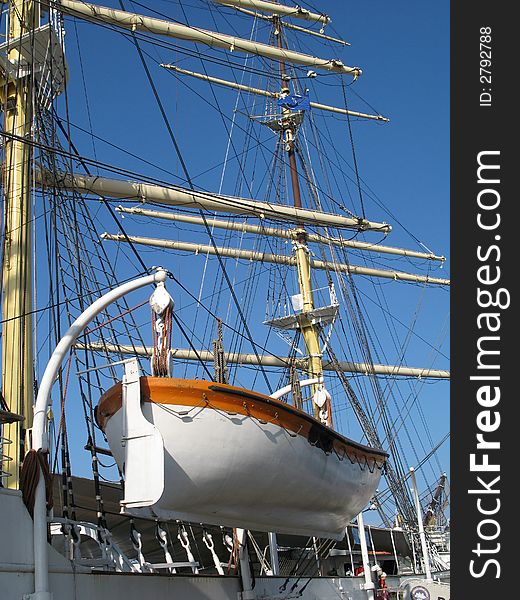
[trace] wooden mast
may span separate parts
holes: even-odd
[[[24,417],[24,421],[4,425],[3,436],[12,441],[6,448],[8,460],[5,466],[10,475],[4,483],[8,488],[19,488],[19,468],[25,449],[25,433],[32,425],[32,408],[34,397],[33,355],[32,332],[32,265],[31,146],[23,141],[31,136],[32,115],[31,104],[31,75],[18,69],[18,76],[7,81],[1,92],[4,109],[4,130],[6,134],[4,150],[5,161],[2,173],[2,183],[4,191],[4,238],[2,274],[2,392],[9,410]],[[9,10],[9,25],[8,38],[13,48],[7,56],[13,64],[21,63],[21,56],[17,48],[17,39],[39,25],[39,3],[31,0],[11,0]]]
[[[302,297],[302,312],[300,318],[300,325],[308,358],[308,373],[310,378],[323,378],[322,356],[319,337],[320,330],[319,326],[313,323],[306,315],[315,309],[312,287],[311,274],[310,253],[307,242],[307,233],[303,223],[299,223],[294,236],[294,246],[300,293]],[[296,129],[291,120],[287,118],[283,133],[288,160],[294,205],[298,209],[302,209],[301,196],[295,151]],[[281,82],[281,95],[291,93],[284,60],[282,58],[279,62]],[[279,50],[283,50],[282,27],[280,18],[273,15],[274,32]],[[330,401],[326,403],[326,424],[331,426],[331,418]],[[320,419],[320,408],[313,400],[313,411],[316,418]],[[323,384],[313,384],[311,388],[313,399],[316,392],[321,388]],[[291,114],[290,109],[284,108],[283,112],[287,115]]]

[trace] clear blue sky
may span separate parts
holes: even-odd
[[[312,7],[330,15],[333,21],[325,33],[338,34],[353,45],[336,52],[345,64],[362,67],[364,73],[353,88],[370,106],[391,119],[389,124],[355,121],[352,126],[360,177],[373,193],[365,191],[364,202],[368,219],[389,221],[395,229],[384,243],[421,250],[418,240],[434,253],[447,256],[446,266],[434,275],[449,278],[449,1],[433,3],[387,2],[315,2]],[[168,174],[73,129],[74,140],[83,155],[167,181],[182,183],[183,173],[132,42],[112,31],[66,18],[66,47],[70,70],[68,99],[72,122],[172,173]],[[215,89],[216,99],[205,83],[185,80],[190,90],[158,66],[162,62],[174,62],[200,72],[201,62],[165,48],[141,44],[168,117],[193,181],[204,189],[217,190],[235,101],[234,92]],[[431,347],[421,342],[422,337],[435,346],[446,331],[450,297],[446,289],[427,290],[393,282],[384,284],[391,298],[388,308],[404,323],[415,325],[405,364],[449,368],[448,360],[442,355],[431,365]],[[147,0],[147,7],[178,21],[211,29],[248,36],[250,23],[246,18],[232,18],[230,9],[218,17],[200,0],[187,0],[184,4],[185,15],[176,1]],[[433,442],[439,441],[449,428],[449,389],[447,383],[421,384],[420,404]],[[319,77],[311,93],[313,101],[345,106],[337,77]],[[352,157],[346,122],[329,119],[328,125],[339,132],[337,152],[351,165]],[[189,262],[174,254],[166,266],[188,282],[195,294],[198,290]],[[416,447],[418,454],[430,445],[420,422],[405,443]],[[303,49],[325,58],[332,58],[330,45],[321,51],[314,39],[300,37]],[[224,192],[235,193],[236,160],[226,173]],[[207,63],[207,73],[233,80],[228,68]],[[372,112],[371,108],[355,96],[349,96],[350,109]],[[449,471],[449,446],[445,443],[438,455],[443,469]],[[394,268],[423,273],[425,265],[403,262]],[[344,200],[351,196],[354,211],[360,214],[356,188],[351,184]],[[157,237],[178,236],[178,230],[160,226]],[[150,15],[152,11],[125,1],[125,9]],[[376,297],[363,285],[367,313]],[[132,274],[132,268],[119,259],[121,279]],[[95,215],[114,233],[114,224],[100,213]],[[129,233],[142,234],[142,229],[126,220]],[[87,457],[77,459],[75,470],[83,472]],[[217,101],[224,118],[207,106]],[[230,60],[242,65],[243,56],[235,53]],[[444,338],[441,350],[447,356],[449,337]],[[158,264],[150,253],[142,253],[148,263]],[[248,119],[238,114],[237,121],[244,129]],[[436,462],[428,473],[429,482],[438,468]],[[269,156],[267,150],[258,161],[258,169]],[[396,362],[398,352],[394,349],[387,358]],[[402,344],[407,331],[398,326]],[[212,51],[209,55],[223,58],[225,53]],[[119,9],[117,0],[103,3]],[[59,114],[66,114],[63,102]],[[356,434],[346,426],[346,434]],[[262,135],[267,146],[269,135]],[[284,352],[282,344],[274,350]],[[421,316],[414,322],[419,307]]]

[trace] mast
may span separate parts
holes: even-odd
[[[293,246],[294,246],[300,293],[302,297],[302,311],[300,317],[300,325],[308,357],[308,373],[310,378],[322,379],[323,373],[322,354],[320,348],[319,336],[320,328],[307,315],[315,309],[312,288],[310,254],[307,242],[307,233],[303,223],[299,223],[294,233]],[[294,206],[297,210],[302,208],[301,197],[295,150],[296,129],[292,120],[287,118],[283,133],[289,166]],[[323,383],[316,383],[311,386],[314,416],[331,426],[330,400],[324,406],[325,410],[323,420],[320,415],[321,410],[314,400],[317,394],[323,387]],[[280,95],[290,94],[289,79],[286,70],[285,62],[282,58],[279,62],[281,89]],[[280,18],[273,15],[274,34],[277,40],[278,49],[283,50],[282,25]],[[291,111],[287,108],[283,108],[284,115],[290,115]]]
[[[2,275],[3,279],[2,300],[2,392],[10,411],[23,416],[25,421],[4,425],[3,436],[11,440],[7,450],[8,458],[6,469],[10,475],[6,483],[7,487],[18,488],[20,462],[24,454],[25,442],[25,432],[32,427],[32,408],[34,396],[32,325],[32,263],[31,146],[23,141],[31,136],[32,114],[31,102],[32,78],[30,73],[18,67],[17,77],[6,77],[5,85],[1,86],[1,98],[4,108],[4,130],[6,134],[4,150],[5,160],[2,177],[4,193],[4,238]],[[9,22],[8,41],[12,46],[7,58],[14,64],[22,64],[22,56],[18,49],[17,40],[38,26],[40,21],[39,3],[31,0],[11,0],[9,10]]]

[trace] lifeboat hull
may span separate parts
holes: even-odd
[[[164,442],[164,488],[161,496],[148,510],[157,518],[164,520],[174,519],[266,531],[325,537],[341,537],[348,522],[366,506],[377,488],[387,454],[355,443],[328,429],[315,419],[287,404],[241,388],[204,381],[141,377],[141,409],[145,418],[159,430]],[[125,454],[123,441],[124,413],[119,402],[121,387],[115,386],[104,395],[98,407],[98,418],[120,469],[124,469]]]

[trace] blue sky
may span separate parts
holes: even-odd
[[[373,112],[370,106],[391,119],[389,124],[353,121],[352,126],[358,170],[365,186],[364,201],[367,218],[389,221],[395,228],[384,244],[423,250],[417,240],[434,253],[447,256],[446,265],[434,275],[449,278],[449,2],[426,3],[392,2],[316,2],[313,7],[333,17],[326,33],[340,35],[353,46],[334,51],[347,65],[362,67],[363,75],[352,87],[366,102],[353,95],[349,96],[349,109]],[[173,183],[182,183],[183,172],[132,42],[113,31],[66,18],[66,49],[71,73],[67,98],[72,122],[157,166],[153,167],[98,140],[94,140],[73,127],[73,139],[83,155]],[[218,189],[236,95],[228,90],[215,90],[215,97],[205,83],[184,80],[188,88],[158,66],[162,62],[172,62],[200,72],[201,62],[166,48],[158,48],[142,43],[148,65],[194,184],[209,190]],[[404,362],[413,366],[430,366],[432,348],[420,340],[425,339],[435,346],[446,332],[449,307],[449,292],[441,289],[429,290],[392,282],[377,289],[391,292],[388,308],[405,324],[414,324],[414,334]],[[209,28],[248,36],[250,21],[233,18],[230,8],[217,17],[202,0],[187,0],[182,11],[178,2],[149,0],[146,6],[175,20]],[[423,383],[419,401],[433,441],[439,441],[449,428],[449,391],[447,383]],[[311,100],[345,106],[338,77],[318,77],[311,91]],[[327,123],[337,137],[335,161],[353,163],[346,122],[330,119]],[[187,260],[176,255],[165,258],[172,270],[196,293],[198,273]],[[128,253],[118,258],[117,269],[122,279],[140,270]],[[224,191],[234,194],[237,174],[236,162],[231,161],[224,177]],[[431,444],[419,425],[407,443],[420,449]],[[322,51],[312,38],[306,38],[300,42],[322,58],[333,58],[330,45]],[[369,282],[359,284],[368,311],[377,299]],[[208,63],[207,73],[232,80],[229,68]],[[344,195],[358,214],[360,208],[355,186],[350,183]],[[156,237],[179,236],[178,229],[158,224],[153,232]],[[394,268],[424,273],[425,265],[405,261]],[[264,154],[257,159],[258,170],[269,157],[269,135],[263,134]],[[449,470],[449,447],[445,443],[438,456],[444,470]],[[237,140],[248,122],[242,113],[235,116]],[[116,231],[112,221],[96,209],[96,217],[112,232]],[[88,459],[78,454],[75,470],[83,474]],[[142,234],[142,225],[124,221],[129,232]],[[151,14],[151,10],[125,2],[127,10]],[[431,367],[450,368],[447,359],[440,355]],[[355,437],[356,431],[346,415],[345,434]],[[383,331],[384,320],[374,319],[374,332]],[[443,337],[442,354],[448,355],[449,337]],[[389,362],[396,361],[399,347],[389,351]],[[142,254],[146,262],[158,260],[148,250]],[[438,469],[435,463],[427,474],[430,482]],[[238,65],[245,59],[236,53],[230,58]],[[397,325],[402,344],[407,330]],[[223,116],[208,106],[217,102]],[[209,55],[224,59],[224,53],[212,51]],[[263,341],[266,333],[258,324],[258,334]],[[118,1],[103,3],[119,9]],[[59,113],[65,115],[64,96]],[[243,113],[248,105],[244,102],[238,106]],[[251,186],[261,194],[261,184]],[[283,352],[283,343],[273,350]],[[381,332],[381,344],[388,341]],[[265,25],[259,34],[266,35]]]

